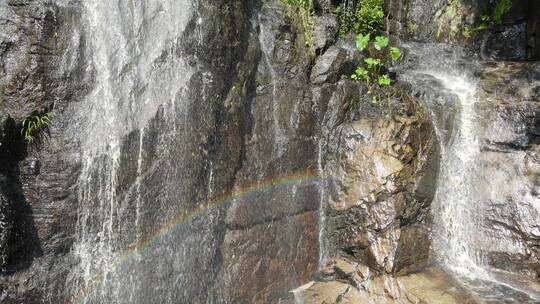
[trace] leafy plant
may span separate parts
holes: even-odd
[[[380,59],[376,58],[371,58],[371,57],[364,59],[364,61],[367,64],[368,68],[368,69],[371,73],[376,75],[379,74],[381,67],[385,66],[384,65],[383,63]]]
[[[358,50],[362,51],[367,47],[369,43],[371,38],[369,33],[365,35],[364,35],[360,33],[356,37],[356,45],[358,49]]]
[[[511,10],[512,6],[512,0],[497,0],[495,4],[493,10],[491,17],[491,18],[495,24],[498,24],[502,22],[502,17]]]
[[[362,0],[359,7],[356,12],[356,22],[355,27],[356,33],[361,33],[366,34],[371,33],[375,33],[381,30],[383,26],[384,15],[383,4],[383,0]]]
[[[398,61],[401,57],[401,50],[399,48],[395,47],[391,47],[390,50],[390,56],[393,62],[394,61]]]
[[[24,120],[21,132],[27,142],[30,143],[34,142],[35,138],[46,128],[51,124],[50,120],[47,114],[37,114],[31,116]]]
[[[378,50],[381,50],[387,47],[389,42],[389,41],[388,37],[384,36],[379,36],[375,37],[374,47]]]
[[[333,13],[336,17],[338,24],[338,31],[341,36],[347,35],[352,32],[356,34],[375,34],[382,29],[384,19],[383,0],[361,0],[356,6],[347,4],[350,3],[346,1],[335,9]]]
[[[382,51],[388,47],[389,43],[388,37],[382,36],[377,36],[373,42],[373,47],[378,51],[371,57],[364,58],[365,67],[357,67],[353,75],[351,75],[351,79],[365,81],[371,91],[371,84],[377,84],[381,87],[383,87],[391,85],[391,80],[388,74],[381,74],[381,72],[385,67],[385,62],[389,57],[392,61],[396,61],[400,59],[402,55],[400,49],[396,47],[390,47],[387,53]],[[360,33],[356,38],[356,45],[358,50],[362,51],[367,48],[370,42],[370,34],[365,35]]]
[[[369,81],[369,73],[365,68],[361,67],[357,67],[354,74],[350,77],[354,80],[364,80]]]
[[[480,23],[475,26],[465,26],[461,34],[468,39],[473,33],[487,29],[491,25],[496,24],[500,24],[504,15],[508,13],[511,9],[513,5],[512,4],[512,0],[497,0],[492,6],[493,8],[490,15],[485,14],[480,17]]]
[[[338,32],[340,36],[344,36],[351,32],[355,32],[356,22],[356,16],[354,11],[348,8],[343,5],[339,5],[334,11],[333,14],[336,18],[338,25]]]
[[[303,28],[306,46],[310,47],[312,45],[312,41],[313,21],[312,22],[313,5],[312,0],[280,0],[283,2],[292,6],[296,7],[298,10],[298,14],[301,20]]]
[[[288,4],[299,7],[305,9],[310,9],[311,7],[311,0],[285,0]]]
[[[379,76],[378,80],[378,84],[381,86],[389,86],[391,84],[391,80],[389,76],[390,75],[384,74],[386,75]]]

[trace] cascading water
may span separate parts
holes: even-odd
[[[72,302],[91,303],[169,303],[193,296],[199,286],[183,284],[194,271],[190,267],[205,268],[204,264],[193,265],[183,259],[190,256],[208,257],[208,264],[213,258],[212,246],[194,245],[212,239],[211,224],[201,230],[195,222],[192,227],[180,227],[173,233],[150,242],[144,239],[156,234],[153,230],[191,206],[189,202],[193,201],[190,176],[193,170],[175,164],[201,162],[197,160],[189,160],[193,130],[187,118],[190,101],[187,97],[187,83],[194,71],[187,65],[181,51],[182,35],[193,13],[191,1],[85,1],[83,27],[87,39],[85,51],[88,55],[94,81],[93,89],[77,112],[83,114],[80,136],[83,164],[78,186],[79,191],[78,232],[74,251],[79,260],[79,268],[72,272],[74,286]],[[198,238],[191,228],[206,236]],[[150,159],[154,154],[159,154],[160,158]],[[149,191],[156,186],[160,191]],[[206,220],[212,222],[212,214]]]
[[[489,265],[481,246],[490,237],[485,230],[485,204],[496,191],[497,185],[482,185],[481,179],[486,179],[486,169],[482,161],[481,149],[484,130],[477,108],[482,102],[477,95],[477,79],[471,75],[475,65],[474,61],[465,59],[467,56],[458,49],[449,50],[447,45],[425,45],[413,44],[408,46],[414,49],[419,62],[416,69],[403,77],[409,81],[432,92],[427,94],[426,102],[434,123],[441,150],[440,168],[435,195],[432,205],[434,225],[433,244],[433,252],[437,260],[455,276],[457,280],[480,297],[490,299],[503,298],[510,303],[533,303],[540,299],[540,295],[523,283],[503,274]],[[439,84],[433,87],[433,79]]]
[[[475,172],[478,168],[476,160],[479,149],[479,144],[476,133],[480,129],[475,124],[475,117],[474,106],[476,102],[475,89],[475,82],[464,77],[441,74],[434,72],[426,72],[439,79],[446,89],[458,96],[459,108],[452,138],[448,146],[441,148],[442,156],[439,183],[434,199],[434,220],[437,226],[436,236],[434,242],[434,251],[444,263],[455,271],[472,277],[483,276],[484,272],[480,266],[482,262],[478,253],[474,251],[475,234],[481,224],[482,219],[476,203],[474,186]]]

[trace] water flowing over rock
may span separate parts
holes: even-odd
[[[501,62],[539,58],[539,11],[533,0],[517,1],[501,23],[463,38],[463,26],[472,26],[486,7],[482,1],[462,1],[385,0],[386,20],[385,31],[403,50],[404,58],[390,70],[397,78],[393,87],[382,89],[349,79],[356,67],[362,64],[366,54],[357,50],[353,36],[338,37],[339,21],[332,12],[341,1],[315,1],[308,21],[298,7],[279,1],[168,0],[123,1],[6,0],[0,3],[0,276],[0,303],[421,303],[537,303],[540,298],[540,148],[540,64],[533,62]],[[26,117],[47,112],[53,123],[30,145],[21,132]],[[355,0],[343,4],[354,8]]]

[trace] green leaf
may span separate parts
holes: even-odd
[[[370,34],[365,35],[361,34],[358,34],[356,37],[356,45],[359,51],[363,51],[368,45],[370,40]]]
[[[474,31],[475,30],[468,26],[464,27],[464,28],[462,32],[462,35],[466,38],[470,38],[472,34]]]
[[[362,67],[358,67],[355,72],[355,74],[361,77],[362,78],[364,78],[368,76],[368,71]]]
[[[378,81],[377,81],[380,86],[387,86],[391,84],[391,80],[389,76],[386,73],[385,75],[379,76]]]
[[[355,73],[350,77],[354,80],[360,80],[362,79],[367,80],[369,76],[369,75],[368,71],[364,68],[362,67],[358,67],[355,71]]]
[[[40,120],[41,124],[45,126],[46,126],[50,125],[50,120],[48,116],[46,115],[45,115],[41,117]]]
[[[392,61],[396,61],[400,59],[401,57],[401,52],[399,48],[395,47],[391,47],[390,50],[390,54]]]
[[[388,37],[384,36],[377,36],[375,39],[374,45],[377,50],[381,50],[387,47],[389,42],[389,41]]]
[[[502,22],[502,17],[512,9],[512,0],[498,0],[494,5],[493,12],[491,17],[492,21],[496,24],[498,24]]]
[[[377,59],[369,57],[369,58],[364,59],[364,61],[368,66],[370,69],[374,67],[381,66],[382,66],[382,61],[379,59]]]

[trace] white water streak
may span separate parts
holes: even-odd
[[[434,249],[437,256],[450,268],[457,273],[471,277],[485,277],[486,273],[483,268],[481,257],[474,249],[475,240],[472,236],[478,231],[483,219],[479,213],[474,185],[474,179],[478,156],[480,151],[478,139],[475,134],[477,129],[474,106],[477,101],[476,93],[476,83],[464,77],[456,76],[434,72],[427,73],[439,79],[446,89],[458,96],[459,107],[451,141],[442,151],[440,175],[434,201],[434,218],[437,231],[434,243]]]
[[[286,151],[285,151],[288,140],[285,130],[280,125],[279,99],[277,95],[278,84],[277,82],[279,78],[272,63],[272,60],[276,43],[276,33],[272,32],[270,28],[272,21],[266,22],[259,16],[260,31],[258,36],[261,49],[262,52],[271,77],[270,81],[272,86],[272,119],[275,143],[277,152],[279,156],[283,155]]]

